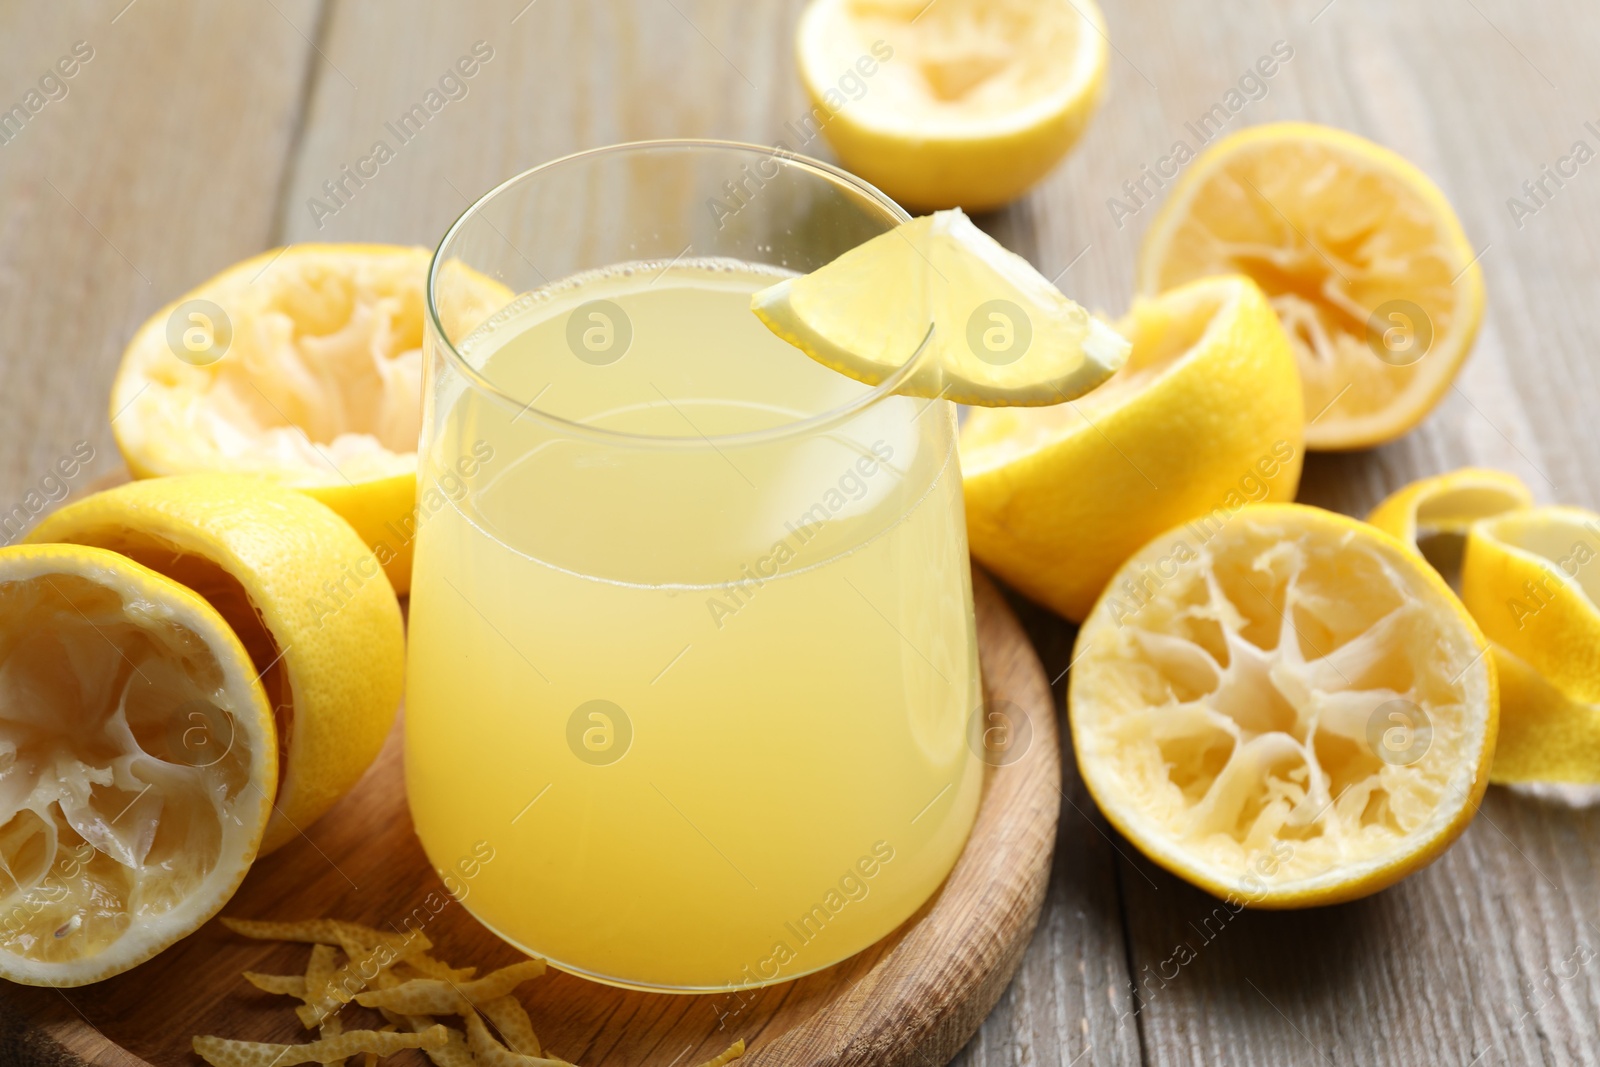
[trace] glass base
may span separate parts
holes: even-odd
[[[470,906],[462,903],[462,907],[483,927],[507,944],[529,956],[544,960],[549,967],[585,980],[630,991],[660,994],[691,995],[725,994],[762,989],[787,983],[828,969],[853,958],[858,952],[805,970],[779,976],[767,981],[709,986],[674,986],[650,984],[598,973],[557,960],[509,936],[476,913]],[[897,925],[886,937],[892,937],[900,929]]]

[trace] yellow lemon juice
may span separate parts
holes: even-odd
[[[961,851],[977,808],[983,769],[968,739],[979,697],[968,558],[951,406],[873,390],[822,367],[771,335],[749,311],[751,294],[782,276],[744,262],[688,260],[617,266],[522,295],[460,344],[461,359],[496,395],[455,379],[435,389],[419,463],[421,505],[411,606],[406,772],[413,822],[430,858],[467,909],[505,939],[564,968],[618,984],[673,990],[729,989],[791,978],[842,960],[892,931],[935,891]]]

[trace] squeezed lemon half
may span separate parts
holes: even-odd
[[[927,209],[961,207],[977,212],[1003,206],[1041,179],[1062,159],[1084,131],[1102,96],[1109,49],[1103,15],[1091,0],[813,0],[801,17],[797,38],[798,70],[815,110],[793,128],[802,135],[818,127],[847,167],[904,204]]]
[[[252,476],[187,475],[133,482],[73,502],[47,518],[28,535],[31,542],[67,542],[116,551],[194,590],[213,606],[241,640],[260,676],[276,720],[282,782],[275,780],[276,803],[260,849],[264,853],[277,849],[308,827],[359,779],[385,742],[404,688],[404,634],[398,602],[374,555],[342,518],[310,497]]]
[[[1506,679],[1506,716],[1510,746],[1506,757],[1495,762],[1496,781],[1555,781],[1582,784],[1600,784],[1600,593],[1600,514],[1570,507],[1540,507],[1515,511],[1479,522],[1469,529],[1461,573],[1462,597],[1495,645],[1496,659]]]
[[[153,315],[129,343],[113,385],[110,408],[116,442],[135,477],[214,472],[254,474],[304,492],[331,507],[349,522],[376,552],[397,592],[408,590],[415,520],[416,451],[421,425],[422,347],[428,250],[385,245],[303,244],[262,254],[231,267]],[[461,335],[511,299],[509,289],[456,263],[441,311],[452,337]]]
[[[1368,521],[1414,545],[1446,579],[1461,588],[1463,599],[1490,641],[1500,683],[1500,729],[1490,781],[1503,784],[1541,782],[1600,785],[1600,703],[1592,698],[1593,651],[1589,642],[1597,631],[1595,564],[1600,561],[1600,516],[1573,508],[1535,508],[1533,494],[1516,476],[1503,471],[1467,468],[1417,481],[1399,490],[1374,509]],[[1471,588],[1466,587],[1466,553],[1472,549]]]
[[[1381,502],[1367,517],[1368,522],[1416,548],[1454,588],[1459,586],[1459,572],[1468,532],[1477,521],[1533,506],[1533,494],[1515,475],[1493,469],[1465,468],[1416,481],[1399,489]]]
[[[1219,896],[1266,909],[1330,904],[1375,892],[1433,860],[1466,827],[1487,784],[1497,728],[1497,679],[1482,633],[1439,576],[1401,542],[1357,520],[1298,504],[1252,505],[1213,529],[1178,528],[1158,537],[1126,562],[1080,630],[1067,696],[1072,735],[1084,780],[1109,820],[1151,860]]]
[[[1267,292],[1295,347],[1303,381],[1307,447],[1332,450],[1364,448],[1394,439],[1420,422],[1447,391],[1474,341],[1485,301],[1481,270],[1455,213],[1433,181],[1401,156],[1354,134],[1309,123],[1285,122],[1249,128],[1219,141],[1196,158],[1174,188],[1143,240],[1136,274],[1139,291],[1149,295],[1210,273],[1245,273]]]
[[[142,962],[204,924],[230,898],[253,861],[269,817],[277,776],[277,750],[271,710],[247,651],[219,613],[186,587],[112,552],[81,545],[27,545],[0,548],[0,978],[31,985],[76,986],[110,977]]]

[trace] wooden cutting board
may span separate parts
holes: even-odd
[[[1037,657],[1003,598],[983,575],[975,572],[978,642],[987,701],[1012,719],[1014,747],[990,760],[981,807],[969,843],[940,892],[901,928],[871,949],[820,973],[764,990],[716,995],[680,996],[629,992],[555,972],[519,990],[547,1050],[586,1067],[691,1067],[743,1037],[749,1049],[741,1067],[938,1067],[954,1056],[994,1005],[1019,963],[1041,910],[1055,841],[1061,777],[1061,753],[1052,696]],[[22,1067],[190,1067],[201,1062],[190,1050],[190,1036],[205,1034],[290,1043],[312,1039],[292,1014],[293,1000],[255,991],[240,972],[295,973],[304,970],[308,946],[245,941],[215,922],[136,970],[92,987],[61,991],[32,989],[0,982],[0,1063]],[[500,966],[521,959],[448,898],[413,833],[402,789],[401,734],[397,724],[378,760],[354,790],[299,839],[257,864],[224,912],[237,917],[281,919],[333,916],[387,927],[419,908],[441,907],[426,928],[439,956],[459,965]],[[420,1052],[403,1052],[384,1063],[425,1064]]]

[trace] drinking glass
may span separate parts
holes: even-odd
[[[752,292],[814,269],[908,219],[893,202],[847,172],[782,151],[735,143],[674,141],[620,145],[564,158],[518,175],[484,196],[447,231],[430,268],[405,740],[408,797],[417,834],[448,888],[478,920],[510,943],[565,970],[616,985],[663,991],[721,991],[791,979],[845,959],[893,931],[935,892],[962,850],[977,809],[983,766],[967,737],[981,700],[953,405],[896,393],[929,345],[876,387],[827,369],[773,335],[749,309]]]

